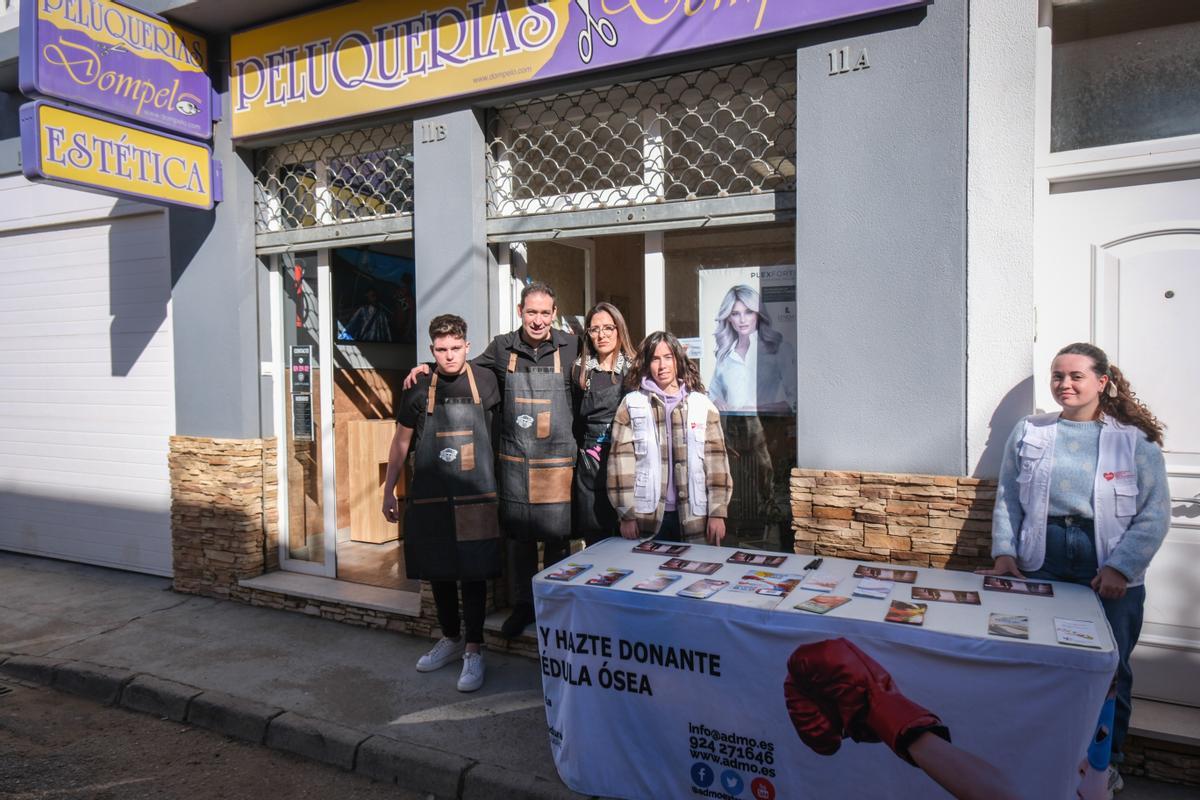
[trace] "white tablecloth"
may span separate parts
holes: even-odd
[[[1055,582],[1053,599],[982,591],[980,575],[920,568],[915,585],[896,583],[888,600],[858,598],[822,616],[792,609],[817,593],[798,588],[771,610],[745,606],[727,589],[704,601],[674,596],[678,590],[706,576],[686,574],[659,595],[635,591],[633,585],[656,574],[668,557],[632,552],[633,542],[613,537],[566,559],[593,567],[567,583],[546,580],[546,569],[534,579],[537,633],[551,747],[562,781],[579,793],[622,798],[827,798],[846,797],[905,798],[949,796],[920,770],[897,757],[884,745],[846,741],[834,756],[819,756],[800,741],[789,719],[783,692],[787,660],[797,646],[844,636],[889,671],[903,695],[937,713],[950,730],[953,743],[1000,768],[1024,797],[1073,798],[1077,780],[1076,769],[1092,736],[1117,658],[1101,605],[1090,588]],[[982,606],[931,601],[922,627],[883,622],[890,600],[911,601],[911,586],[980,591]],[[692,545],[683,559],[723,563],[714,577],[734,584],[751,569],[799,575],[814,556],[793,555],[779,568],[724,563],[734,549]],[[1096,650],[1056,644],[1054,617],[1095,621],[1101,644]],[[988,614],[996,612],[1029,617],[1029,641],[987,635]],[[825,558],[819,572],[844,577],[833,594],[850,596],[859,579],[850,576],[859,562]],[[609,567],[634,570],[613,587],[586,586],[586,580]]]

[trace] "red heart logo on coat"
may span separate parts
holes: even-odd
[[[1102,474],[1106,481],[1112,481],[1115,476],[1115,472],[1106,472]]]

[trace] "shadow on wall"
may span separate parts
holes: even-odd
[[[171,513],[169,507],[149,508],[75,499],[67,496],[8,491],[0,491],[0,549],[72,561],[77,561],[159,575],[170,575],[172,562],[171,543]]]
[[[125,377],[131,374],[167,321],[172,285],[169,221],[158,213],[137,213],[145,207],[133,201],[119,200],[110,212],[108,240],[108,287],[110,319],[109,329],[111,374],[115,377]],[[157,358],[151,358],[148,363],[159,361],[170,363],[174,355],[168,351]]]
[[[1003,456],[1004,445],[1019,420],[1034,412],[1034,381],[1031,375],[1019,383],[1008,391],[994,410],[988,424],[989,430],[987,442],[972,473],[973,477],[983,477],[994,478],[999,475]]]

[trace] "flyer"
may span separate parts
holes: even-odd
[[[884,621],[913,625],[923,625],[927,605],[923,603],[909,603],[897,600],[893,600]]]
[[[817,595],[793,606],[795,609],[818,614],[824,614],[851,601],[851,598],[842,596],[832,595]]]
[[[934,601],[978,605],[982,603],[978,592],[942,589],[914,586],[911,590],[911,599],[925,601]]]
[[[797,587],[803,581],[803,576],[758,570],[746,573],[729,591],[748,592],[777,597],[784,597]]]
[[[788,557],[781,555],[774,555],[762,553],[753,553],[745,551],[737,551],[726,560],[726,563],[740,564],[757,566],[778,567],[784,564]]]
[[[690,547],[690,545],[659,542],[652,540],[647,540],[639,544],[632,548],[632,552],[658,555],[679,556],[686,552]]]
[[[833,591],[840,583],[842,578],[836,575],[829,573],[814,572],[808,575],[800,584],[802,588],[814,591],[829,592]]]
[[[853,592],[853,596],[876,599],[886,599],[891,592],[894,586],[893,581],[870,578],[862,578],[857,585]]]
[[[881,580],[887,580],[904,583],[914,583],[917,577],[917,570],[876,567],[858,565],[852,577],[865,578],[873,578]]]
[[[1009,577],[988,575],[983,578],[983,590],[1023,594],[1046,597],[1054,596],[1053,587],[1051,583],[1018,579]]]
[[[1029,636],[1029,621],[1027,616],[991,613],[988,622],[988,634],[997,636],[1027,640]]]
[[[565,582],[570,581],[587,570],[591,569],[592,564],[569,563],[562,567],[544,576],[546,580],[560,581]]]
[[[660,569],[675,571],[709,575],[713,574],[721,568],[722,564],[715,562],[709,562],[693,561],[676,558],[672,558],[660,565]]]
[[[1056,639],[1060,644],[1093,648],[1100,648],[1098,631],[1095,621],[1055,618]]]
[[[693,583],[677,592],[677,596],[699,599],[705,599],[710,597],[728,585],[728,581],[712,579],[702,579]]]
[[[628,575],[632,574],[632,570],[609,567],[602,572],[590,578],[586,581],[586,585],[601,586],[609,587],[613,585]]]
[[[657,593],[662,591],[681,579],[682,575],[673,575],[661,573],[657,573],[652,577],[636,584],[632,587],[634,590]]]

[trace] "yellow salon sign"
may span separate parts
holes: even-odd
[[[452,0],[440,3],[429,0],[360,0],[232,36],[231,87],[233,94],[233,137],[245,137],[370,113],[522,82],[539,72],[552,57],[565,31],[568,8],[577,0]]]
[[[150,201],[209,210],[220,198],[220,166],[212,157],[209,148],[201,144],[108,119],[92,113],[62,107],[48,101],[37,101],[21,107],[22,157],[23,173],[31,180],[47,181]]]
[[[925,5],[927,0],[359,0],[233,35],[230,73],[234,137],[251,137],[571,75],[720,47],[757,38]]]

